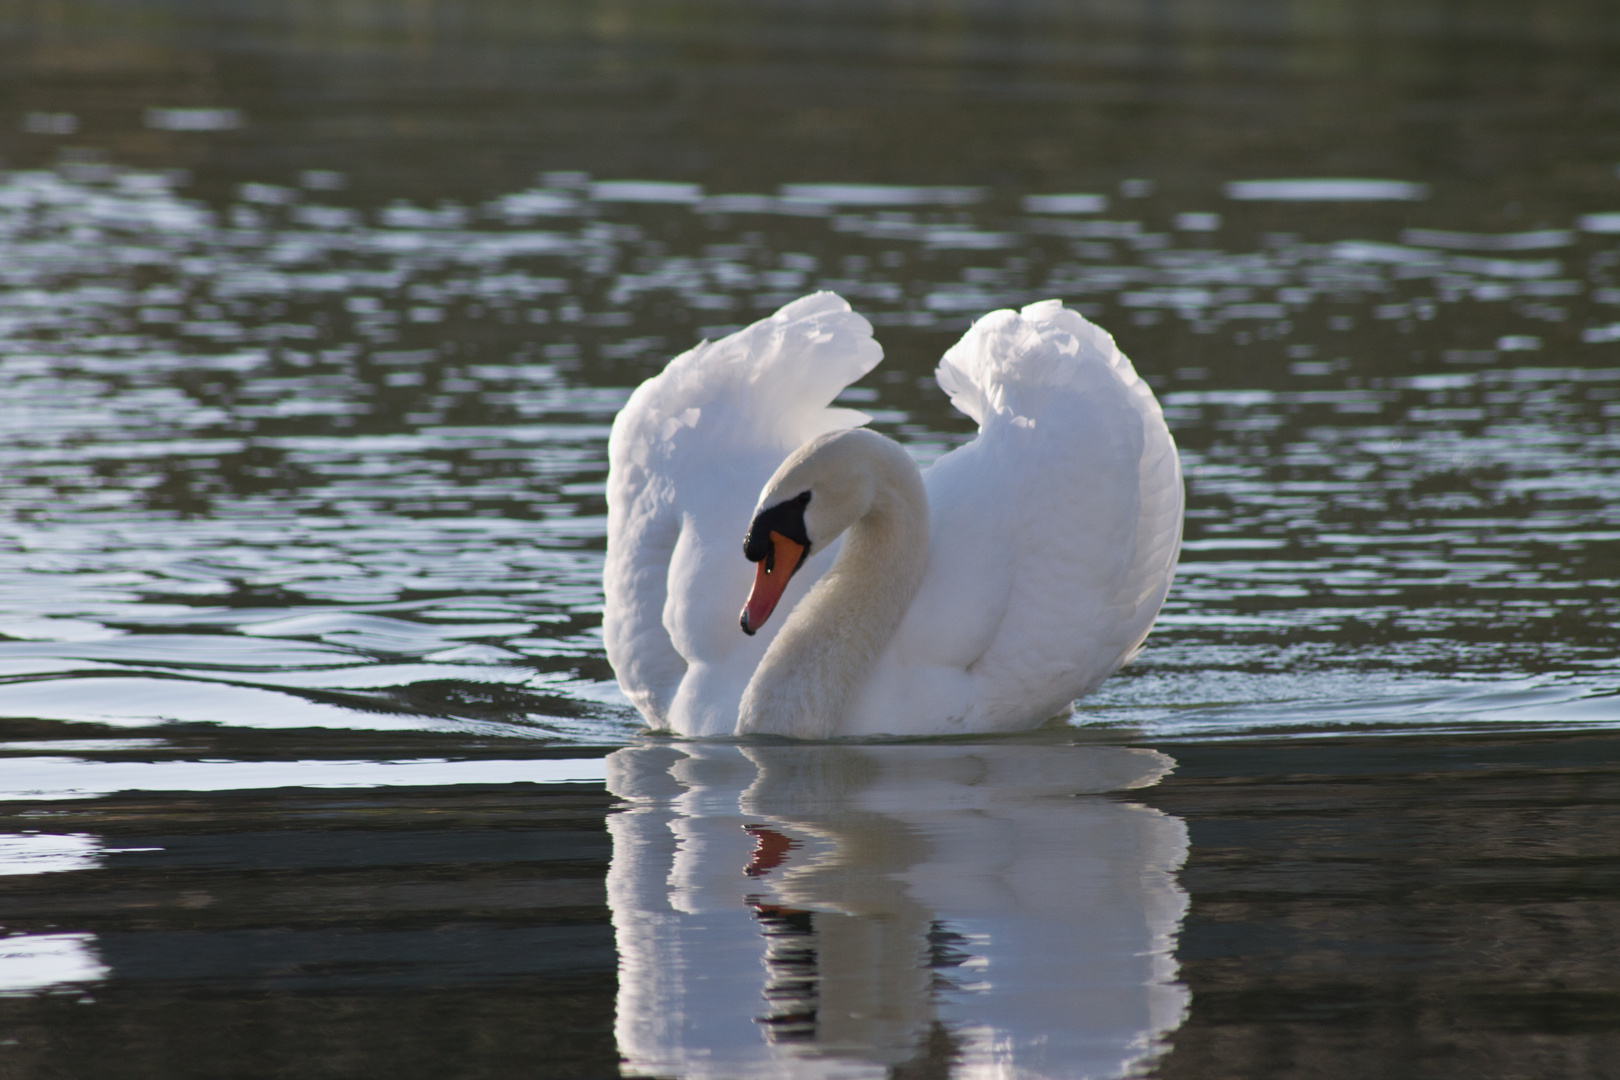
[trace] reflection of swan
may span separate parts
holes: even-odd
[[[1154,397],[1107,334],[1055,300],[985,316],[945,355],[936,374],[955,404],[981,424],[978,438],[941,458],[923,478],[899,446],[872,433],[849,431],[861,415],[825,407],[842,388],[872,368],[881,355],[866,323],[835,295],[823,293],[801,299],[752,327],[684,354],[637,390],[616,421],[611,440],[604,638],[621,686],[652,725],[692,736],[770,731],[795,736],[968,733],[1029,727],[1064,709],[1128,659],[1144,639],[1168,588],[1179,548],[1183,496],[1177,453]],[[740,632],[736,609],[752,572],[755,583],[746,607]],[[780,598],[789,615],[760,627]],[[756,573],[736,553],[745,533]],[[841,552],[829,570],[830,547],[846,529]]]
[[[1042,745],[684,746],[626,748],[608,757],[609,788],[632,805],[608,820],[614,843],[608,890],[621,960],[617,1035],[626,1075],[777,1080],[886,1077],[897,1064],[946,1057],[962,1078],[1070,1078],[1126,1076],[1153,1057],[1186,1008],[1170,947],[1186,902],[1173,876],[1186,854],[1183,822],[1135,803],[1075,796],[1153,784],[1173,764],[1163,754],[1140,750]]]

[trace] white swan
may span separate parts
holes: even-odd
[[[700,344],[637,389],[614,423],[610,443],[604,630],[607,653],[625,693],[654,728],[697,737],[769,733],[798,737],[965,734],[1029,728],[1062,711],[1128,660],[1142,644],[1166,595],[1179,553],[1183,503],[1180,463],[1159,405],[1108,334],[1056,300],[988,314],[945,354],[935,375],[954,403],[980,424],[977,439],[948,453],[922,475],[897,443],[857,427],[866,417],[828,404],[882,358],[869,324],[834,294],[818,292],[721,341]]]

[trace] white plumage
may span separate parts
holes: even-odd
[[[938,365],[938,383],[980,427],[978,438],[940,458],[923,476],[927,496],[925,569],[888,642],[846,668],[855,690],[833,716],[783,715],[748,728],[801,736],[958,734],[1032,728],[1096,686],[1139,649],[1168,590],[1179,551],[1183,500],[1179,459],[1157,403],[1109,335],[1055,300],[982,317]],[[840,566],[845,602],[833,603],[831,579],[803,604],[838,552],[818,542],[761,633],[749,638],[737,624],[755,570],[740,550],[754,514],[769,508],[767,484],[836,483],[793,452],[817,436],[864,423],[862,414],[828,407],[838,392],[873,368],[881,356],[868,323],[832,293],[804,297],[743,331],[684,353],[637,390],[615,422],[610,442],[609,527],[604,625],[608,655],[624,690],[652,726],[692,737],[737,734],[739,706],[778,631],[840,639],[865,592],[885,603],[878,559],[859,588],[858,542]],[[795,694],[756,685],[750,699],[825,701],[827,695]],[[777,662],[768,677],[780,683],[796,676]],[[829,487],[811,505],[819,510],[836,496]]]

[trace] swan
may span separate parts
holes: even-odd
[[[861,426],[868,418],[831,402],[882,359],[869,324],[835,293],[819,292],[795,301],[750,327],[683,353],[632,393],[610,433],[603,639],[620,686],[651,728],[690,737],[774,735],[805,739],[975,734],[1031,728],[1068,709],[1139,651],[1168,592],[1180,550],[1184,492],[1178,453],[1155,397],[1107,333],[1055,299],[984,315],[942,358],[935,377],[954,405],[979,424],[978,437],[944,455],[923,474],[900,445]]]

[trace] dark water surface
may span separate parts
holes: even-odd
[[[1617,789],[1620,741],[1620,26],[1604,4],[1041,3],[0,3],[0,876],[0,1076],[616,1076],[878,1076],[1619,1076]],[[932,364],[977,315],[1057,295],[1112,331],[1161,398],[1188,475],[1187,542],[1177,583],[1145,653],[1077,709],[1076,728],[956,747],[697,748],[640,740],[599,644],[606,430],[627,393],[674,354],[819,287],[837,290],[873,322],[887,359],[844,397],[926,462],[973,434],[932,381]]]

